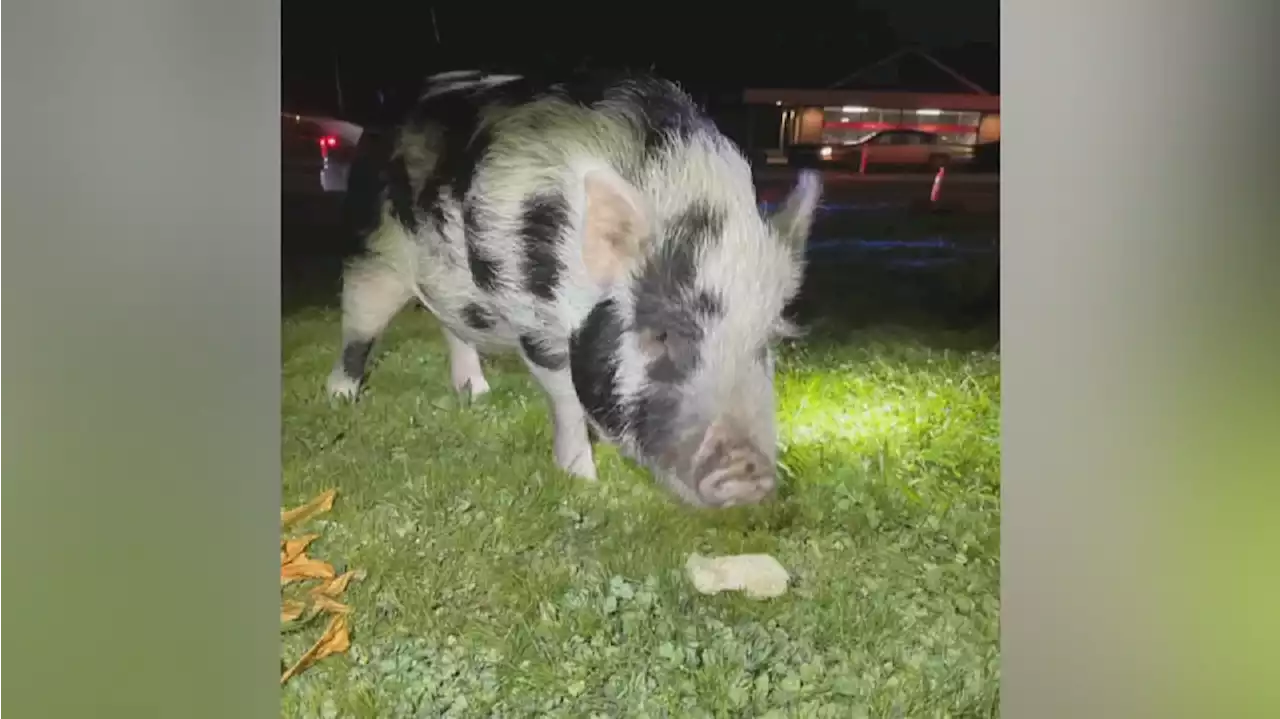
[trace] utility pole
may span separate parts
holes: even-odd
[[[336,95],[339,114],[345,117],[345,111],[344,98],[342,89],[338,58],[335,53],[333,60],[333,66],[336,91]]]

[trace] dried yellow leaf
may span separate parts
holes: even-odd
[[[306,609],[306,603],[298,600],[283,600],[281,610],[281,622],[284,623],[293,621],[300,617]]]
[[[349,606],[331,597],[321,594],[312,596],[313,605],[317,610],[337,614],[346,614],[351,611]]]
[[[352,608],[338,599],[345,591],[351,580],[363,577],[363,571],[348,571],[337,577],[334,567],[328,562],[306,556],[307,547],[321,535],[309,534],[281,540],[281,587],[292,582],[311,579],[321,580],[304,599],[282,599],[281,612],[282,624],[298,620],[308,621],[319,613],[329,613],[331,618],[322,635],[311,648],[283,673],[280,680],[282,684],[315,663],[331,655],[346,652],[350,646],[348,616]],[[336,489],[330,489],[297,508],[281,511],[282,531],[332,509],[336,495]]]
[[[309,534],[297,538],[282,540],[281,547],[281,561],[282,565],[290,563],[303,554],[308,545],[320,536],[319,534]]]
[[[336,614],[330,621],[322,635],[313,646],[282,674],[280,681],[282,684],[315,663],[334,654],[346,652],[350,646],[348,617],[344,614]]]
[[[346,589],[355,572],[350,570],[311,589],[310,592],[313,595],[323,595],[332,598],[340,596]]]
[[[303,553],[287,564],[283,564],[281,568],[281,585],[294,581],[315,578],[322,579],[332,579],[335,575],[335,571],[331,564],[321,560],[310,558]]]
[[[328,511],[332,508],[336,495],[336,487],[324,492],[303,505],[290,510],[282,510],[281,517],[282,529],[310,518]]]

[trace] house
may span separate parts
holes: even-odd
[[[762,150],[770,154],[784,152],[789,145],[850,144],[879,129],[908,128],[938,133],[946,140],[968,145],[1000,140],[1000,95],[993,94],[924,51],[908,47],[856,71],[828,87],[820,89],[746,88],[742,99],[748,107],[747,149],[753,154]]]

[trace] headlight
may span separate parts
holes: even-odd
[[[825,147],[820,148],[819,155],[824,159],[829,159],[832,155],[832,147]]]

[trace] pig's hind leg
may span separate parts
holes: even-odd
[[[351,400],[357,395],[363,382],[368,359],[375,342],[395,315],[411,298],[411,292],[402,278],[384,263],[371,258],[367,258],[349,265],[343,277],[342,301],[342,350],[326,382],[330,396]]]

